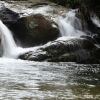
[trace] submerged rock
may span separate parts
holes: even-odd
[[[35,51],[33,53],[32,51],[20,56],[19,58],[27,60],[38,61],[48,61],[52,62],[50,61],[55,62],[70,62],[85,63],[100,63],[100,59],[96,58],[99,52],[98,53],[96,52],[97,48],[94,44],[86,39],[78,39],[74,38],[76,39],[64,40],[66,41],[62,40],[57,40],[49,43],[41,47]]]

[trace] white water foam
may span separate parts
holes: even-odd
[[[96,15],[92,15],[94,16],[91,16],[91,19],[94,24],[98,27],[100,28],[100,20]]]
[[[76,16],[76,12],[75,14],[76,10],[72,10],[68,12],[67,12],[65,16],[59,16],[58,21],[59,28],[60,30],[61,36],[74,37],[79,37],[85,34],[84,33],[83,31],[82,33],[82,27],[81,22]]]
[[[3,49],[3,57],[10,58],[16,58],[20,55],[21,55],[30,51],[35,51],[39,48],[41,47],[45,47],[45,45],[41,46],[26,48],[18,47],[15,42],[11,32],[2,22],[1,20],[0,22],[0,32],[1,42]],[[76,12],[75,14],[75,10],[72,10],[68,12],[65,17],[60,16],[58,19],[58,23],[61,34],[61,37],[57,39],[59,40],[59,39],[63,40],[67,39],[68,41],[68,39],[77,38],[83,35],[85,33],[81,31],[82,28],[80,20],[75,16]],[[48,42],[46,45],[49,44]]]
[[[3,23],[4,22],[0,21],[0,30],[1,44],[3,48],[3,57],[12,58],[16,58],[20,55],[25,53],[29,51],[33,51],[39,48],[39,46],[30,48],[26,48],[18,47],[15,42],[11,32]]]
[[[16,44],[9,29],[1,22],[3,21],[0,21],[0,32],[1,42],[3,49],[3,56],[7,56],[11,54],[11,52],[12,54],[14,50],[15,52],[15,48],[17,48]]]

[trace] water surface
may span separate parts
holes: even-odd
[[[20,60],[9,59],[1,58],[0,61],[0,100],[100,100],[100,65],[97,64],[93,65],[88,65],[69,63],[58,63],[38,62],[32,62]]]

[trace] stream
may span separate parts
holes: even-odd
[[[2,54],[0,60],[0,100],[100,100],[100,64],[77,64],[73,62],[45,62],[46,60],[43,62],[34,61],[22,60],[18,59],[19,56],[23,54],[29,53],[29,55],[31,51],[36,51],[39,49],[37,48],[44,47],[44,48],[49,46],[51,42],[49,42],[45,45],[29,48],[25,48],[21,47],[16,44],[14,39],[12,33],[4,23],[0,19],[0,37],[2,49]],[[50,56],[47,51],[46,53],[46,57],[54,57],[54,52],[58,58],[59,51],[60,51],[61,55],[68,54],[65,56],[66,58],[69,53],[69,51],[74,54],[76,51],[76,56],[79,49],[87,52],[84,54],[88,54],[88,52],[93,50],[87,49],[89,48],[93,49],[97,48],[97,44],[92,44],[92,42],[89,46],[91,47],[88,47],[87,41],[85,42],[81,40],[82,42],[83,43],[79,43],[78,41],[72,43],[75,43],[75,45],[70,42],[65,42],[65,45],[63,42],[59,42],[61,37],[63,41],[67,41],[72,39],[72,38],[76,39],[76,36],[79,40],[83,35],[83,37],[87,36],[87,32],[86,34],[85,31],[83,31],[80,19],[76,17],[76,11],[78,10],[70,10],[64,15],[57,16],[56,21],[55,21],[57,24],[60,32],[60,36],[54,41],[58,41],[58,46],[58,47],[62,50],[58,50],[58,53],[56,49],[51,49],[52,51]],[[100,24],[99,20],[96,16],[92,16],[91,19],[94,24],[99,28]],[[45,8],[41,8],[35,11],[38,13],[39,12],[43,13],[47,10],[49,9],[48,6]],[[81,56],[78,55],[80,58],[84,58],[86,61],[88,59],[88,55],[80,54],[82,53],[80,51],[79,53]],[[68,49],[70,50],[66,49],[66,53],[64,50],[64,53],[62,52],[65,48],[66,47],[70,48]],[[90,34],[91,38],[88,40],[90,41],[92,37]],[[34,52],[33,53],[33,59],[34,57]],[[59,44],[63,43],[63,44],[59,46],[60,45]],[[57,46],[52,47],[54,48],[57,47]],[[98,53],[95,58],[96,58],[99,53]],[[87,56],[87,59],[85,57]],[[85,45],[83,44],[86,43]],[[86,47],[84,46],[87,45]]]
[[[93,65],[89,64],[85,65],[86,64],[65,63],[59,62],[60,63],[40,62],[25,61],[17,59],[0,58],[0,100],[100,100],[100,66],[99,64],[95,64]]]

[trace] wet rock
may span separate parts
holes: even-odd
[[[19,58],[25,60],[38,61],[42,61],[46,59],[48,59],[49,56],[47,55],[45,51],[43,51],[40,49],[39,49],[33,53],[32,51],[29,52],[25,54],[20,56]]]
[[[0,19],[5,23],[11,23],[9,22],[13,23],[18,20],[16,19],[19,19],[19,14],[9,9],[4,6],[1,6],[0,9]]]
[[[10,26],[11,28],[18,38],[18,39],[22,40],[20,41],[24,43],[23,44],[30,46],[36,44],[34,45],[38,44],[45,43],[49,41],[53,40],[57,38],[59,34],[59,29],[58,29],[56,24],[55,23],[50,21],[51,20],[47,20],[44,16],[40,14],[35,14],[37,15],[33,15],[25,17],[20,18],[18,21]],[[56,27],[53,27],[54,26]]]
[[[54,41],[47,44],[37,49],[36,51],[32,52],[32,51],[20,56],[19,58],[27,60],[38,61],[42,61],[57,62],[70,62],[85,63],[100,63],[100,58],[99,60],[100,56],[98,59],[97,56],[100,53],[98,52],[97,51],[97,47],[91,42],[86,39],[72,39],[70,40],[65,40],[67,41],[61,40],[60,41],[58,40]]]
[[[18,2],[16,1],[10,1],[8,2],[4,2],[0,5],[2,5],[2,9],[0,13],[0,17],[3,21],[9,28],[14,34],[15,39],[18,40],[19,40],[18,43],[24,46],[26,46],[28,47],[40,44],[43,44],[49,41],[51,41],[55,39],[59,36],[59,30],[57,24],[55,22],[55,18],[60,14],[65,11],[65,8],[51,3],[46,3],[44,4],[41,0],[41,2],[37,4],[36,2],[30,2],[32,3],[25,1]],[[1,0],[0,2],[1,4]]]

